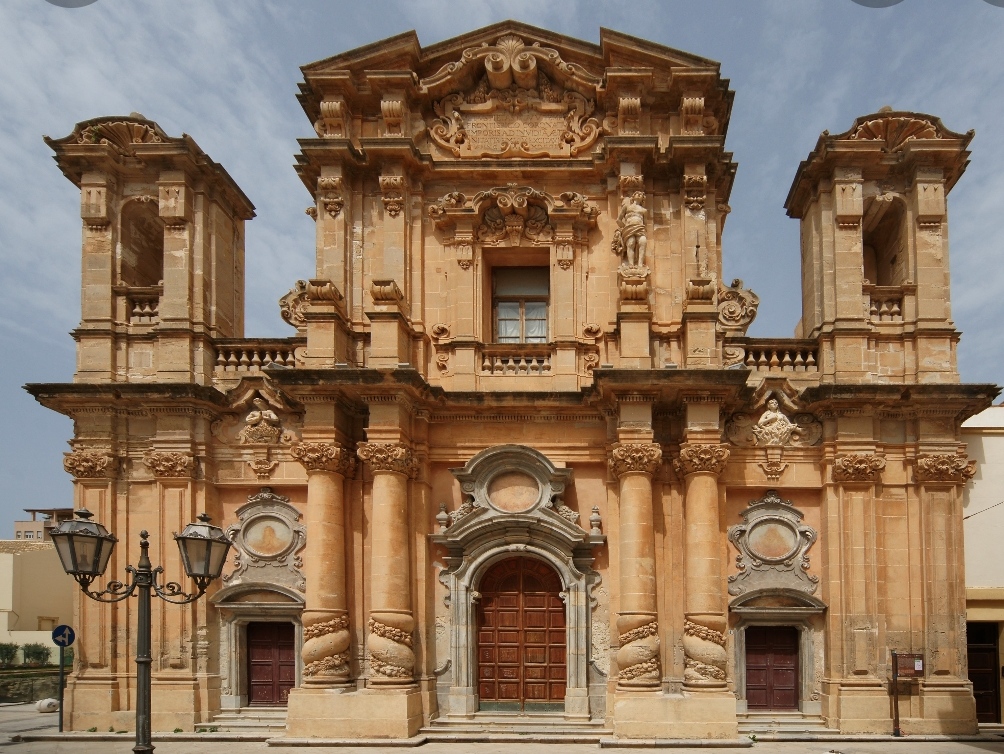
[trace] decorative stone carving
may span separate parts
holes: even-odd
[[[320,116],[314,123],[314,130],[320,138],[350,138],[349,125],[351,121],[349,116],[344,98],[340,97],[322,99],[319,106]]]
[[[290,503],[289,498],[275,494],[271,487],[262,487],[259,493],[249,496],[248,501],[235,512],[239,521],[228,528],[227,534],[234,543],[233,558],[234,571],[223,575],[223,581],[230,585],[253,583],[285,586],[304,593],[306,585],[302,567],[302,552],[306,544],[306,528],[300,523],[301,515]]]
[[[682,134],[688,136],[705,134],[704,121],[705,99],[701,93],[692,92],[686,94],[681,98],[680,111],[682,122]]]
[[[452,225],[447,210],[464,207],[467,201],[467,197],[462,192],[449,192],[436,202],[430,205],[427,211],[430,218],[439,230],[444,230]]]
[[[482,220],[475,234],[479,243],[495,245],[505,243],[511,246],[518,246],[524,238],[534,244],[549,243],[553,240],[555,230],[550,222],[549,209],[555,203],[550,195],[529,187],[508,186],[493,188],[475,195],[473,205],[477,211],[482,212]]]
[[[541,157],[576,156],[593,145],[602,130],[594,117],[595,103],[578,92],[584,82],[592,89],[601,81],[576,64],[563,62],[556,50],[535,45],[527,47],[519,36],[509,35],[499,39],[494,46],[467,48],[458,62],[447,64],[435,74],[421,82],[426,89],[436,87],[453,78],[465,67],[483,65],[484,71],[473,91],[451,93],[433,105],[437,119],[428,127],[432,141],[456,157]],[[556,79],[581,85],[566,90]]]
[[[650,270],[646,267],[630,267],[622,264],[618,270],[620,300],[624,302],[643,303],[647,302],[649,291],[649,282]]]
[[[332,219],[336,218],[344,207],[343,182],[341,177],[322,177],[318,179],[317,187],[318,189],[318,203]]]
[[[686,618],[684,625],[683,643],[685,656],[685,665],[684,680],[689,685],[719,685],[725,682],[727,661],[725,646],[726,642],[724,632]]]
[[[298,280],[293,288],[286,294],[279,299],[280,313],[282,319],[298,330],[304,330],[306,326],[305,312],[309,307],[307,292],[307,282],[303,280]]]
[[[328,620],[323,620],[304,626],[304,642],[301,652],[304,676],[314,678],[326,678],[347,679],[350,673],[348,648],[351,642],[348,615],[340,614]]]
[[[723,470],[731,452],[723,445],[711,444],[687,444],[680,447],[680,455],[673,463],[674,470],[682,477],[695,473],[711,473],[719,476]]]
[[[390,678],[409,678],[413,675],[415,659],[412,647],[413,642],[411,633],[371,618],[368,620],[370,664],[372,671],[378,675]]]
[[[381,111],[384,127],[384,135],[391,136],[398,136],[403,135],[403,124],[406,108],[404,101],[399,97],[385,97],[381,101]]]
[[[935,125],[928,121],[912,117],[881,117],[861,123],[849,138],[856,140],[877,140],[885,142],[885,148],[890,151],[897,149],[905,143],[915,139],[936,139],[941,138]]]
[[[717,331],[732,335],[745,335],[748,328],[755,318],[760,301],[758,296],[750,290],[743,287],[743,280],[736,278],[732,282],[730,287],[719,286],[718,293],[718,312]]]
[[[417,474],[418,464],[410,448],[402,443],[377,443],[370,442],[358,444],[357,454],[360,459],[369,464],[373,472],[381,471],[399,473],[413,478]]]
[[[316,206],[312,205],[305,208],[304,213],[312,219],[316,221],[317,219],[317,210]]]
[[[748,508],[741,513],[744,523],[728,527],[728,538],[740,553],[736,558],[736,566],[739,572],[728,577],[728,590],[730,595],[740,595],[753,590],[772,590],[787,589],[812,594],[817,590],[818,577],[809,574],[810,562],[807,552],[818,536],[814,529],[802,523],[803,514],[792,506],[791,502],[780,498],[776,490],[768,490],[762,498],[750,502]]]
[[[102,452],[82,450],[77,450],[65,455],[63,463],[64,470],[77,478],[102,478],[110,476],[114,469],[110,464],[111,458],[108,454]]]
[[[645,201],[644,191],[636,190],[622,200],[617,220],[619,227],[614,231],[611,248],[614,253],[623,258],[622,266],[628,268],[644,268],[645,255],[647,244],[647,235],[646,224],[648,212],[644,205]]]
[[[264,481],[270,478],[271,474],[278,465],[278,461],[272,460],[267,456],[255,458],[247,462],[249,466],[259,480]]]
[[[916,461],[915,475],[918,482],[944,482],[963,483],[975,475],[977,461],[968,459],[964,454],[933,454],[919,456]]]
[[[791,421],[780,410],[777,398],[771,397],[766,401],[766,407],[760,417],[756,420],[749,413],[736,413],[726,422],[725,433],[727,439],[733,444],[741,447],[766,446],[782,447],[786,446],[805,447],[817,444],[822,436],[822,426],[811,413],[796,413]]]
[[[192,477],[194,469],[194,460],[191,456],[175,452],[160,452],[150,451],[143,457],[143,462],[156,477],[174,478]]]
[[[308,472],[315,471],[326,471],[336,473],[348,478],[353,476],[355,465],[355,458],[351,451],[343,446],[335,443],[309,442],[302,442],[291,447],[290,452],[292,457],[303,465]]]
[[[386,211],[392,218],[396,218],[402,211],[404,206],[404,200],[405,180],[403,176],[379,176],[379,183],[382,196],[382,202]]]
[[[133,155],[135,151],[134,145],[149,143],[162,143],[167,136],[153,122],[142,119],[131,120],[108,120],[87,125],[78,131],[76,141],[80,144],[99,144],[111,147],[122,155]]]
[[[611,452],[611,456],[608,463],[611,474],[616,478],[627,473],[637,473],[654,474],[659,468],[662,458],[662,450],[660,445],[653,443],[616,444]]]
[[[884,458],[871,454],[851,454],[838,457],[834,460],[832,475],[834,481],[847,482],[869,482],[878,481],[879,474],[885,467],[886,463]]]
[[[707,194],[707,187],[708,181],[706,175],[689,174],[684,176],[684,201],[689,211],[694,214],[698,214],[704,211]]]
[[[399,303],[404,300],[404,295],[393,279],[385,280],[372,280],[370,288],[371,297],[375,305],[394,305]]]
[[[333,303],[340,306],[344,306],[344,297],[332,281],[323,279],[310,279],[307,283],[307,302],[320,302]]]
[[[271,409],[263,398],[259,397],[252,400],[254,407],[245,418],[245,425],[238,435],[238,439],[241,444],[277,444],[282,434],[282,429],[280,420],[277,414]]]
[[[658,623],[648,616],[636,616],[641,625],[619,634],[619,647],[616,657],[619,670],[618,685],[622,687],[641,686],[650,686],[661,678],[659,652],[660,644]],[[619,624],[625,619],[622,615]]]
[[[639,133],[639,124],[641,113],[641,101],[640,97],[634,96],[621,96],[618,102],[618,135],[630,135]]]

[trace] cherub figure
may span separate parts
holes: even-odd
[[[614,233],[612,244],[612,250],[616,253],[623,256],[625,265],[629,267],[643,267],[647,245],[646,222],[648,211],[644,206],[645,194],[641,191],[636,191],[624,198],[618,216],[618,222],[620,226]]]

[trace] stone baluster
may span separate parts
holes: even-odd
[[[305,609],[302,617],[305,639],[302,651],[304,685],[323,687],[346,685],[350,681],[349,646],[351,642],[347,601],[344,507],[344,478],[352,476],[356,460],[347,449],[341,445],[316,442],[304,442],[291,448],[291,455],[305,467],[308,476],[306,521],[308,534],[307,546],[308,552],[304,564],[306,587]]]
[[[726,687],[726,653],[725,642],[726,618],[722,593],[721,550],[717,477],[724,469],[729,453],[725,446],[713,444],[687,444],[681,447],[679,458],[674,463],[674,468],[685,481],[685,618],[683,642],[685,657],[684,687],[690,690],[720,690]]]
[[[662,452],[658,443],[623,443],[614,446],[609,463],[611,472],[619,481],[619,506],[620,610],[617,622],[620,648],[617,653],[618,688],[624,690],[658,690],[661,684],[660,645],[657,610],[652,476],[661,462]]]
[[[377,687],[413,685],[415,659],[412,636],[415,626],[411,601],[410,536],[408,514],[408,480],[416,474],[417,465],[410,448],[402,443],[371,443],[359,444],[358,456],[369,465],[373,475],[372,496],[373,503],[372,530],[375,534],[371,546],[370,605],[368,648],[371,659],[369,685]]]

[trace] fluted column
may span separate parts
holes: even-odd
[[[683,642],[685,657],[684,687],[691,690],[718,690],[726,687],[726,657],[725,640],[726,618],[722,593],[721,542],[717,477],[724,468],[730,452],[725,446],[713,444],[688,444],[681,447],[680,457],[673,463],[677,473],[685,479],[685,618]]]
[[[305,467],[308,476],[306,521],[307,527],[307,549],[304,567],[306,582],[306,606],[303,614],[304,642],[302,650],[304,686],[341,686],[350,681],[349,646],[351,641],[347,603],[344,509],[344,478],[353,474],[355,459],[349,450],[338,444],[304,442],[293,447],[290,454]]]
[[[617,653],[618,688],[624,690],[658,690],[661,684],[660,645],[657,615],[654,521],[652,494],[652,475],[658,468],[662,455],[660,445],[650,443],[625,443],[614,446],[609,464],[611,472],[619,481],[619,530],[620,610],[617,622],[620,648]]]
[[[373,475],[372,496],[373,500],[370,593],[370,613],[368,623],[368,648],[371,659],[369,685],[374,686],[407,686],[413,683],[415,660],[412,635],[415,627],[411,601],[410,558],[408,515],[408,478],[415,475],[416,465],[411,449],[402,443],[361,443],[358,448],[358,456],[370,466]]]

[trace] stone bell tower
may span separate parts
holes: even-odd
[[[74,334],[79,346],[76,381],[210,383],[215,357],[211,339],[244,337],[244,221],[254,217],[254,207],[230,176],[188,136],[170,137],[155,123],[135,113],[127,117],[107,116],[78,123],[71,134],[61,139],[46,139],[63,174],[81,189],[82,247],[82,308],[80,324]]]
[[[956,134],[931,115],[887,110],[858,118],[851,129],[840,135],[822,134],[809,158],[801,163],[785,204],[789,216],[801,220],[801,239],[803,315],[796,337],[818,339],[821,377],[824,381],[932,383],[958,381],[956,350],[959,334],[951,320],[946,196],[968,166],[968,145],[974,133]]]

